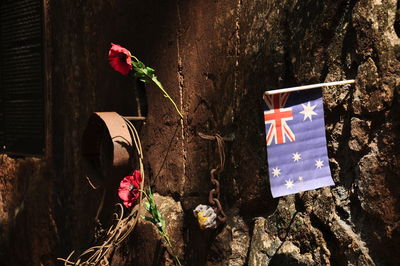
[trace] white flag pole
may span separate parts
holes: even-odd
[[[331,86],[340,85],[350,84],[355,82],[355,80],[344,80],[342,81],[331,82],[325,83],[321,83],[309,85],[299,86],[295,87],[285,88],[275,90],[267,91],[264,92],[265,95],[271,95],[275,94],[286,93],[295,91],[306,90],[321,87]]]

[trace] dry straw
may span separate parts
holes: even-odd
[[[65,265],[109,265],[109,258],[116,248],[120,246],[123,241],[128,237],[135,227],[140,217],[139,212],[142,204],[144,180],[143,153],[139,135],[136,129],[130,121],[124,118],[132,137],[139,161],[139,169],[142,177],[142,181],[140,190],[139,203],[132,209],[128,215],[124,218],[124,207],[120,204],[116,204],[119,208],[119,213],[114,213],[116,220],[115,224],[110,227],[107,233],[103,244],[95,246],[89,248],[77,257],[76,261],[71,260],[75,251],[72,251],[66,259],[62,258],[58,258],[58,260],[63,261]]]

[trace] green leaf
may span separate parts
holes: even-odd
[[[155,70],[153,68],[147,67],[146,66],[146,71],[149,76],[152,77],[154,74]]]
[[[152,218],[153,217],[157,220],[158,220],[157,213],[157,208],[152,208],[151,211]]]
[[[166,221],[163,219],[162,218],[160,222],[162,225],[163,231],[166,227]]]
[[[138,79],[144,83],[148,83],[149,82],[148,79],[144,78],[142,78]]]
[[[151,188],[148,189],[149,193],[148,194],[150,198],[152,201],[153,202],[155,202],[153,192],[152,194]]]
[[[157,222],[154,218],[146,216],[145,216],[141,218],[143,218],[143,219],[152,223],[156,225],[157,223]]]
[[[149,202],[145,202],[145,208],[148,212],[150,209],[150,203]]]
[[[138,66],[141,68],[145,68],[145,65],[140,61],[138,61]]]
[[[142,78],[146,77],[143,73],[139,72],[135,72],[134,75],[134,76],[138,78]]]
[[[134,71],[138,73],[142,73],[142,69],[137,67],[134,67]]]
[[[132,64],[134,68],[137,68],[138,66],[137,62],[133,61],[132,60]]]
[[[157,208],[156,210],[156,215],[157,219],[161,221],[162,220],[162,216],[159,210]]]

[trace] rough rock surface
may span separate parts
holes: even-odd
[[[226,225],[216,236],[210,248],[210,252],[208,256],[206,265],[230,265],[235,266],[244,265],[246,261],[248,250],[250,243],[250,239],[248,227],[242,218],[234,212],[230,213],[230,218],[227,220]]]
[[[159,78],[183,111],[185,118],[181,122],[172,107],[155,86],[146,86],[148,112],[146,123],[137,123],[141,135],[145,158],[146,184],[152,186],[165,210],[179,255],[190,265],[396,265],[400,259],[400,178],[400,97],[400,31],[399,2],[392,0],[340,0],[336,1],[300,0],[274,0],[130,1],[98,0],[45,1],[48,54],[49,115],[46,155],[39,159],[0,157],[0,260],[6,265],[55,265],[57,257],[67,257],[71,250],[83,250],[93,243],[94,221],[102,191],[91,189],[86,180],[80,154],[82,132],[92,111],[116,111],[124,115],[136,115],[135,85],[130,77],[123,77],[107,66],[107,52],[110,42],[121,44],[156,70]],[[270,196],[265,152],[262,94],[263,90],[343,79],[356,79],[356,84],[323,89],[328,150],[335,186],[275,199]],[[221,200],[228,217],[226,225],[214,231],[201,232],[191,212],[194,206],[207,203],[210,188],[209,171],[218,164],[215,143],[198,137],[197,132],[235,136],[234,142],[226,143],[226,168],[221,177]],[[157,241],[158,235],[150,224],[140,223],[131,237],[111,258],[112,264],[154,265],[172,263]],[[105,224],[117,200],[116,191],[120,177],[113,177],[107,189],[107,196],[102,215]]]
[[[135,229],[132,235],[115,253],[113,257],[113,264],[118,265],[162,265],[169,264],[173,265],[172,259],[165,251],[165,245],[158,231],[153,224],[144,220],[139,220],[138,224]],[[172,251],[182,260],[184,257],[184,245],[183,230],[184,226],[183,219],[183,211],[180,203],[173,200],[172,198],[160,195],[155,192],[154,197],[159,210],[167,222],[167,233],[173,246]],[[143,208],[141,215],[148,215]],[[134,245],[135,249],[129,248]]]

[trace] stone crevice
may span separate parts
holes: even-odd
[[[177,36],[176,42],[177,48],[177,66],[178,64],[177,76],[179,89],[180,101],[180,108],[183,115],[183,119],[180,119],[181,130],[182,152],[183,159],[182,162],[182,175],[180,185],[181,185],[180,194],[183,195],[187,176],[186,177],[187,159],[186,134],[186,130],[185,125],[187,121],[189,113],[185,111],[184,96],[184,83],[183,64],[183,60],[181,54],[180,47],[182,31],[182,23],[180,11],[180,0],[177,0],[176,4],[178,20],[178,24],[176,36]]]

